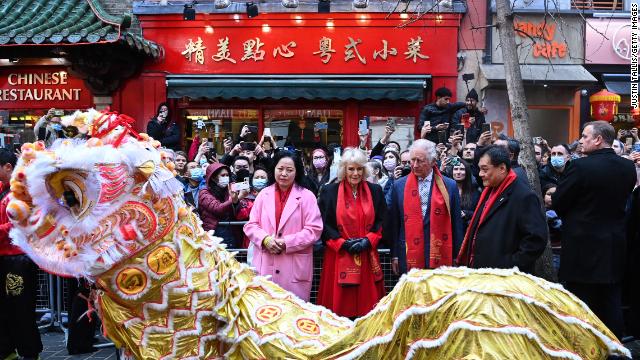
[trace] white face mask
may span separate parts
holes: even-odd
[[[221,187],[225,187],[229,185],[229,176],[222,176],[218,178],[218,185]]]
[[[392,171],[396,166],[396,161],[393,159],[385,159],[383,163],[383,165],[387,171]]]

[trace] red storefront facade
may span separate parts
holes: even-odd
[[[388,118],[394,118],[399,126],[394,138],[406,144],[412,140],[422,105],[432,100],[436,87],[447,86],[455,92],[457,72],[456,65],[457,39],[461,13],[429,14],[417,21],[407,21],[403,14],[371,13],[268,13],[249,20],[245,14],[199,14],[195,21],[185,21],[177,14],[139,15],[145,38],[156,42],[165,49],[164,60],[147,66],[139,77],[128,82],[114,98],[114,108],[138,116],[140,128],[153,116],[157,105],[167,97],[170,101],[173,119],[182,127],[186,145],[200,126],[199,134],[218,143],[231,133],[236,136],[243,124],[257,125],[261,134],[264,128],[269,128],[276,138],[304,147],[312,146],[316,124],[326,122],[329,130],[319,130],[321,142],[352,146],[358,143],[358,120],[368,116],[374,141],[381,135]]]

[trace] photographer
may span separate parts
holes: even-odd
[[[43,116],[39,119],[34,127],[34,133],[36,134],[37,140],[44,141],[47,148],[56,140],[64,137],[63,128],[61,124],[61,118],[64,114],[64,110],[62,110],[52,108],[48,110],[47,114]]]
[[[466,130],[466,142],[476,142],[478,139],[482,131],[482,126],[485,122],[485,116],[482,110],[478,108],[477,104],[478,102],[478,95],[474,88],[468,92],[465,102],[465,107],[455,112],[453,116],[452,123],[456,125],[463,125]]]
[[[180,141],[180,131],[176,123],[172,121],[169,115],[169,108],[167,103],[163,102],[158,105],[156,115],[151,119],[147,125],[147,134],[162,144],[162,146],[173,150],[181,150]]]
[[[440,131],[446,131],[449,127],[453,113],[467,105],[462,102],[450,103],[452,93],[447,87],[441,87],[435,91],[436,100],[435,102],[427,105],[421,111],[419,119],[419,128],[422,132],[427,122],[430,124],[431,131],[427,133],[425,139],[429,140],[435,143],[439,143],[437,132]]]

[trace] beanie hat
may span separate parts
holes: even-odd
[[[479,99],[478,94],[475,89],[471,89],[467,95],[466,98],[468,99],[470,98],[475,100],[476,101],[480,100]]]

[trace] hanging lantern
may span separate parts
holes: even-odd
[[[608,91],[603,89],[589,97],[589,99],[591,106],[591,117],[595,120],[603,120],[608,122],[612,122],[615,116],[618,112],[618,103],[620,103],[621,99],[619,95]]]
[[[634,108],[632,109],[631,109],[630,113],[635,123],[635,127],[640,127],[640,108]]]

